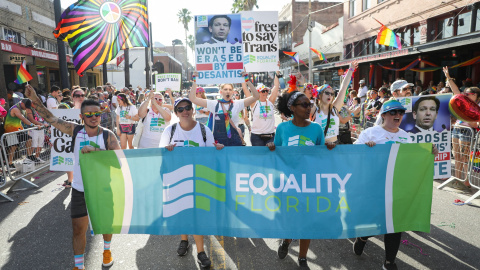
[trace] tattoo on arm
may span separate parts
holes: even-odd
[[[109,130],[108,134],[108,150],[120,150],[121,148],[116,137],[113,132]]]
[[[34,102],[36,106],[36,110],[41,117],[47,122],[59,130],[64,133],[72,136],[74,128],[77,124],[71,122],[65,121],[56,117],[38,100],[36,101],[34,101]]]

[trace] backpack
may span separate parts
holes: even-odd
[[[202,135],[204,143],[206,144],[206,134],[205,125],[201,123],[199,123],[200,125]],[[171,130],[169,144],[171,144],[172,139],[176,129],[178,123],[174,123]]]
[[[77,135],[84,127],[84,125],[76,125],[73,131],[72,142],[73,149],[75,149],[75,140]],[[103,130],[103,135],[104,143],[107,151],[108,149],[109,151],[108,146],[108,134],[109,136],[108,130],[104,129]]]

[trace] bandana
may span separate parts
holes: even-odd
[[[290,108],[298,97],[302,95],[304,95],[304,94],[300,92],[297,92],[293,94],[289,99],[287,103],[287,106],[290,110]]]

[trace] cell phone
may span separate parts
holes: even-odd
[[[280,88],[282,89],[286,88],[285,81],[283,77],[281,77],[280,79],[279,77]]]

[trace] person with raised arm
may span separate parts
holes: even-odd
[[[138,111],[138,116],[140,117],[140,121],[144,121],[142,136],[139,143],[138,148],[158,148],[162,134],[164,130],[170,123],[172,117],[169,109],[163,106],[164,96],[158,92],[153,92],[153,91],[148,94],[147,98],[141,105]]]

